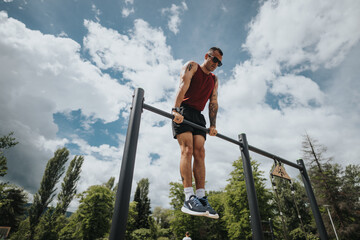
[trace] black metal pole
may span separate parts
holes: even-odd
[[[136,89],[134,94],[133,99],[129,121],[125,144],[118,186],[116,197],[114,213],[113,214],[111,230],[110,235],[110,240],[122,240],[125,238],[126,226],[129,208],[129,204],[134,168],[136,152],[137,147],[140,124],[143,103],[144,95],[144,90],[140,88]]]
[[[255,240],[263,240],[264,238],[258,204],[255,187],[250,160],[249,150],[246,135],[243,133],[239,135],[239,141],[242,143],[241,152],[243,164],[245,180],[248,200],[249,204],[251,218],[252,238]]]
[[[253,152],[257,153],[261,155],[280,162],[288,165],[292,167],[296,168],[300,170],[303,168],[295,163],[289,161],[273,154],[269,153],[265,151],[250,145],[249,146],[249,150]]]
[[[320,213],[316,199],[313,190],[311,186],[310,180],[306,170],[305,165],[302,159],[300,159],[296,161],[301,167],[302,165],[302,170],[300,171],[307,195],[309,199],[311,207],[315,220],[320,237],[321,240],[328,240],[328,236]]]

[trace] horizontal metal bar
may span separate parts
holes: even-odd
[[[249,150],[269,158],[274,159],[288,165],[298,169],[303,170],[301,166],[277,156],[257,148],[250,145],[248,145],[249,149]],[[161,110],[144,103],[143,104],[143,108],[150,111],[163,116],[167,118],[172,119],[174,118],[174,115],[170,113]],[[216,136],[222,139],[237,145],[243,148],[243,144],[239,141],[218,133]],[[193,127],[201,130],[207,133],[209,133],[209,129],[194,123],[185,119],[184,118],[183,123],[187,124]]]
[[[168,118],[173,119],[174,117],[174,115],[170,113],[166,112],[151,106],[144,103],[143,106],[143,108],[158,114]],[[192,122],[185,119],[184,118],[183,123],[184,123],[201,130],[207,133],[209,133],[209,129],[206,128],[202,126],[196,124]]]
[[[174,117],[174,115],[161,110],[151,106],[144,103],[143,106],[143,108],[158,114],[168,118],[173,119]],[[182,122],[189,125],[193,127],[201,130],[207,133],[209,133],[209,129],[194,123],[185,119]],[[216,136],[224,140],[228,141],[237,145],[242,146],[242,145],[243,144],[236,140],[226,136],[219,133]]]
[[[297,164],[284,159],[280,157],[267,152],[263,150],[257,148],[250,145],[249,146],[249,150],[253,152],[257,153],[266,157],[276,160],[280,162],[288,165],[298,169],[301,170],[303,169],[302,166],[301,166]]]

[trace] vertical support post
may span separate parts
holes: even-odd
[[[249,150],[246,135],[243,133],[239,135],[239,140],[242,144],[240,147],[241,151],[245,180],[248,200],[250,211],[251,218],[252,238],[255,240],[263,240],[264,238],[258,204],[255,187],[250,160]]]
[[[118,187],[116,197],[115,206],[113,215],[110,236],[109,240],[122,240],[125,238],[126,226],[129,208],[129,204],[134,168],[136,152],[137,147],[140,124],[141,116],[143,105],[144,94],[144,90],[140,88],[137,88],[133,96],[133,100],[131,110],[125,144],[119,179]]]
[[[303,168],[300,171],[307,195],[309,199],[313,215],[314,215],[315,220],[319,234],[321,240],[328,240],[328,236],[319,210],[318,206],[310,181],[304,162],[301,158],[296,162]]]

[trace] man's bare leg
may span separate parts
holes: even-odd
[[[184,187],[185,199],[184,204],[181,209],[182,212],[193,215],[200,216],[208,216],[208,212],[207,209],[194,194],[192,186],[192,167],[193,145],[193,136],[191,132],[186,132],[181,134],[177,135],[177,137],[181,150],[180,171]]]
[[[208,213],[206,216],[212,218],[217,219],[220,217],[219,216],[209,203],[206,196],[205,195],[205,161],[205,148],[204,150],[205,139],[203,136],[199,135],[195,135],[193,139],[194,145],[194,162],[193,169],[197,191],[196,192],[196,196],[197,196],[199,200],[206,209]]]
[[[204,189],[205,187],[205,177],[206,173],[205,166],[205,148],[204,150],[205,139],[203,136],[199,135],[195,135],[193,138],[193,146],[194,144],[193,151],[194,161],[193,166],[193,170],[195,179],[196,189]]]
[[[192,187],[192,165],[193,145],[193,136],[191,132],[187,132],[177,135],[177,139],[179,143],[181,151],[180,168],[180,172],[184,188],[191,187]]]

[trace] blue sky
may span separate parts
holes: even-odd
[[[219,132],[236,139],[239,133],[246,132],[250,144],[293,161],[301,157],[302,134],[307,133],[328,147],[328,156],[334,156],[334,161],[343,165],[358,163],[360,136],[359,118],[360,112],[359,103],[360,46],[359,42],[360,2],[355,0],[341,1],[270,1],[236,0],[162,1],[128,0],[110,1],[0,0],[0,109],[1,135],[13,131],[20,144],[7,152],[9,170],[5,180],[21,185],[31,194],[36,193],[47,161],[58,147],[67,146],[73,155],[80,154],[86,157],[78,188],[81,192],[91,185],[104,183],[112,176],[118,178],[133,89],[140,87],[145,88],[145,102],[166,111],[172,108],[178,83],[181,66],[191,59],[202,64],[206,50],[213,46],[219,46],[224,52],[223,65],[214,72],[219,78],[219,110],[217,126]],[[145,110],[142,120],[133,188],[142,177],[150,179],[150,196],[153,206],[169,206],[168,195],[170,181],[179,181],[179,149],[176,141],[172,140],[170,122]],[[219,190],[225,187],[232,163],[240,156],[239,149],[216,138],[207,138],[207,190]],[[261,163],[261,169],[267,173],[273,163],[253,154]],[[290,175],[297,176],[296,172],[289,169]],[[75,200],[70,208],[75,209],[77,205]]]

